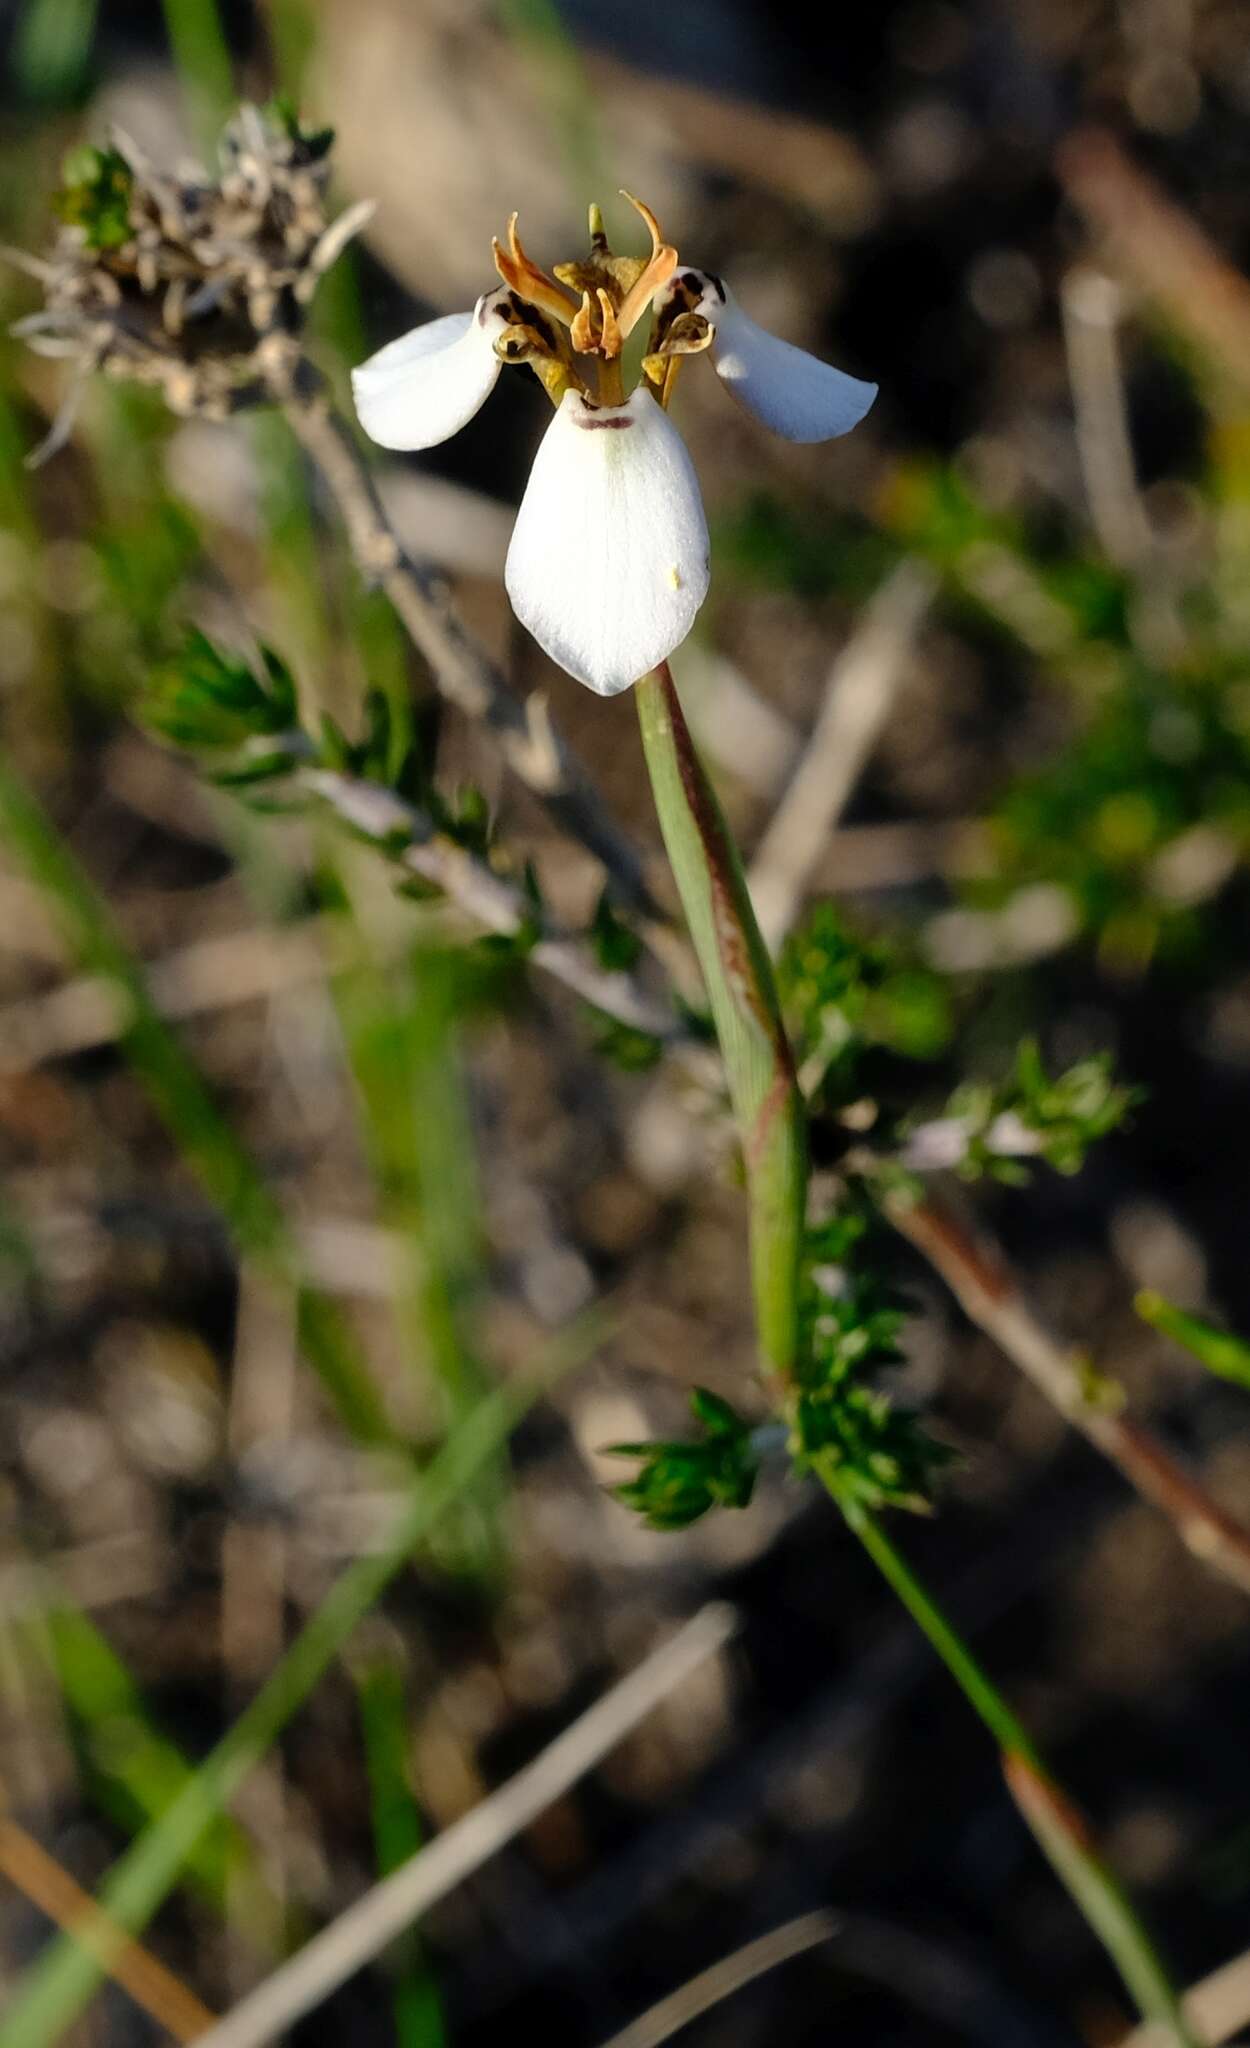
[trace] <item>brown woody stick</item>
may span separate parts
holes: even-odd
[[[926,1199],[915,1203],[900,1193],[879,1197],[883,1214],[945,1280],[973,1323],[989,1335],[1062,1415],[1119,1468],[1138,1493],[1168,1516],[1191,1552],[1241,1589],[1250,1593],[1250,1531],[1212,1501],[1200,1483],[1151,1432],[1122,1413],[1119,1389],[1089,1370],[1081,1355],[1065,1347],[1043,1324],[1030,1306],[999,1249],[980,1237],[975,1240],[953,1216]]]
[[[59,1928],[88,1950],[137,2005],[179,2042],[190,2043],[208,2030],[216,2017],[183,1982],[145,1948],[125,1935],[95,1901],[57,1861],[11,1817],[0,1814],[0,1871]]]
[[[1056,170],[1067,197],[1079,211],[1111,267],[1157,305],[1172,326],[1191,339],[1215,365],[1245,391],[1250,388],[1250,285],[1195,223],[1147,175],[1135,166],[1107,132],[1091,129],[1079,131],[1065,141],[1056,158]]]

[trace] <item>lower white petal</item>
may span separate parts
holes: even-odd
[[[501,366],[492,344],[507,324],[498,308],[499,293],[486,294],[471,313],[454,314],[425,323],[384,347],[352,372],[352,387],[358,416],[370,438],[386,448],[407,451],[429,448],[450,438],[475,415],[493,388]]]
[[[725,293],[720,309],[707,308],[716,330],[711,352],[714,369],[733,397],[761,423],[790,441],[808,443],[834,438],[851,430],[866,415],[878,391],[877,384],[858,380],[768,332],[743,312],[730,291],[717,280],[717,287]]]
[[[603,697],[619,693],[665,658],[686,636],[706,593],[709,578],[708,535],[697,479],[681,436],[647,391],[640,386],[622,406],[592,407],[578,392],[567,392],[539,447],[516,523],[505,570],[506,587],[517,616],[555,661]]]

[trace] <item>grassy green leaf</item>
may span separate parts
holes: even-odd
[[[1155,1291],[1143,1290],[1135,1297],[1134,1308],[1142,1319],[1189,1351],[1203,1366],[1218,1376],[1250,1389],[1250,1343],[1215,1327],[1192,1313],[1179,1309]]]

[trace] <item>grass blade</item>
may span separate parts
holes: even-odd
[[[1250,1390],[1250,1344],[1177,1307],[1155,1292],[1144,1289],[1135,1296],[1134,1308],[1142,1319],[1188,1351],[1210,1372]]]
[[[359,1559],[339,1578],[257,1695],[159,1818],[118,1861],[101,1891],[100,1902],[120,1931],[139,1934],[177,1881],[195,1845],[221,1815],[259,1758],[268,1750],[400,1568],[428,1538],[551,1382],[551,1373],[493,1393],[455,1433],[414,1487],[411,1500],[378,1553]],[[83,2009],[102,1978],[99,1959],[63,1937],[55,1941],[18,1984],[5,2019],[4,2048],[51,2048]],[[585,1323],[565,1347],[559,1365],[573,1364],[593,1338]]]
[[[380,1654],[365,1658],[354,1673],[370,1784],[374,1840],[379,1872],[386,1876],[419,1851],[424,1840],[421,1819],[408,1777],[406,1749],[407,1723],[403,1674],[395,1656]],[[392,1999],[398,2048],[441,2048],[446,2038],[437,1986],[425,1957],[420,1935],[412,1929],[392,1946],[395,1972]]]

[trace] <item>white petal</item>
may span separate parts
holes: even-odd
[[[475,415],[493,388],[501,366],[492,344],[506,324],[496,303],[504,294],[492,293],[481,298],[472,313],[453,314],[425,323],[384,347],[351,373],[357,413],[369,437],[386,448],[409,451],[431,447],[451,437]]]
[[[713,367],[732,396],[761,423],[790,441],[808,443],[834,438],[851,430],[865,416],[877,393],[877,384],[858,380],[767,332],[742,311],[730,291],[716,281],[725,298],[718,311],[709,304],[705,309],[717,328],[711,350]]]
[[[518,617],[555,661],[601,696],[615,695],[659,663],[686,637],[706,593],[709,577],[707,528],[694,467],[675,427],[642,386],[622,406],[592,407],[576,392],[567,392],[540,446],[517,519],[505,570],[506,587]]]

